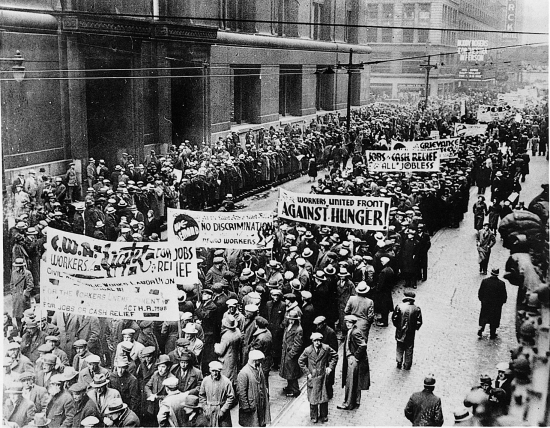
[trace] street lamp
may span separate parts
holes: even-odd
[[[420,67],[426,69],[426,73],[425,94],[425,98],[423,108],[424,111],[427,108],[428,100],[429,80],[430,72],[433,69],[437,69],[437,64],[431,64],[430,61],[431,57],[432,56],[428,55],[427,64],[421,64]]]

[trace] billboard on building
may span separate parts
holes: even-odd
[[[516,31],[516,22],[517,4],[517,0],[507,0],[507,7],[505,17],[505,31],[510,32]],[[512,40],[517,40],[518,36],[517,34],[503,33],[502,38]]]
[[[488,40],[475,40],[464,39],[460,40],[457,40],[457,49],[459,57],[459,62],[480,62],[484,61],[487,54]]]

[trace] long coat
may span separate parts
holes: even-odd
[[[298,359],[302,350],[303,342],[303,328],[298,324],[293,324],[289,329],[285,329],[282,346],[282,352],[280,372],[281,377],[288,380],[298,379],[301,375],[301,371],[298,363]]]
[[[498,328],[500,324],[502,306],[507,300],[507,295],[505,283],[496,276],[492,276],[482,281],[478,292],[478,297],[481,303],[481,310],[479,318],[479,325],[482,326],[489,324],[494,328]]]
[[[264,426],[271,423],[270,407],[269,402],[269,392],[263,370],[257,370],[247,363],[241,370],[238,375],[236,388],[239,402],[239,424],[242,426]]]
[[[342,387],[345,387],[347,377],[348,365],[347,359],[345,356],[346,349],[349,340],[349,346],[352,353],[359,362],[358,373],[358,381],[357,385],[359,390],[368,390],[370,387],[370,371],[367,353],[367,345],[362,335],[355,325],[349,333],[344,344],[344,355],[342,369]]]
[[[279,355],[281,351],[280,350],[282,346],[282,340],[284,333],[284,328],[283,324],[286,311],[286,304],[281,301],[276,302],[270,301],[266,303],[267,308],[267,312],[268,328],[272,335],[273,341],[273,349],[275,355]]]
[[[53,397],[47,406],[46,417],[52,420],[48,426],[51,428],[64,427],[72,427],[75,410],[74,403],[71,394],[67,391],[62,391],[62,392]]]
[[[152,415],[156,416],[159,411],[159,404],[163,398],[167,396],[167,392],[165,386],[163,385],[163,381],[169,378],[175,377],[172,373],[168,372],[165,376],[161,376],[157,370],[151,377],[144,387],[144,394],[147,399],[154,393],[158,398],[154,401],[145,401],[143,407],[143,413],[146,415]]]
[[[221,375],[220,381],[214,381],[211,376],[207,376],[201,383],[199,394],[199,402],[210,422],[210,426],[231,427],[232,423],[230,410],[235,402],[235,394],[231,382],[225,376]]]
[[[13,317],[18,318],[23,318],[23,312],[31,307],[30,298],[32,292],[34,288],[34,284],[32,274],[28,269],[24,268],[22,272],[18,272],[18,268],[14,268],[12,271],[10,283],[10,289],[13,300]]]
[[[215,344],[214,349],[215,352],[218,356],[218,360],[223,364],[222,371],[223,375],[230,379],[233,384],[235,383],[237,378],[240,360],[240,354],[242,343],[241,331],[238,329],[231,330],[227,329],[222,333],[220,343]]]
[[[73,344],[79,338],[77,334],[79,326],[79,316],[71,313],[65,313],[61,311],[56,311],[52,322],[59,328],[60,334],[60,342],[59,347],[70,357],[74,355]]]
[[[395,337],[396,341],[409,345],[414,343],[415,335],[416,331],[419,330],[423,323],[421,309],[413,303],[415,301],[409,298],[405,298],[403,302],[396,306],[392,318],[392,322],[396,329]]]
[[[326,369],[329,368],[334,372],[338,359],[338,355],[336,351],[326,344],[322,343],[318,352],[312,344],[306,348],[299,358],[299,363],[300,367],[305,374],[312,377],[307,379],[307,386],[308,400],[311,405],[315,405],[328,402],[329,398],[327,392],[327,378]]]
[[[345,315],[354,315],[358,318],[356,326],[363,336],[366,342],[368,340],[370,328],[374,320],[374,304],[372,300],[365,296],[351,296],[347,302],[344,311]]]
[[[412,394],[405,408],[405,415],[409,421],[411,421],[413,426],[442,426],[444,421],[442,412],[441,399],[434,395],[431,391],[423,390],[423,391]]]
[[[394,271],[391,267],[386,265],[380,272],[378,278],[378,283],[376,287],[373,299],[374,301],[374,308],[377,313],[382,313],[382,314],[391,312],[393,308],[392,289],[395,283],[395,275]]]
[[[6,399],[3,406],[3,417],[8,421],[17,423],[21,427],[26,425],[33,420],[36,412],[36,408],[33,402],[24,398],[25,397],[20,396],[15,406],[10,399]]]
[[[253,335],[253,339],[250,345],[250,350],[259,350],[263,353],[265,357],[262,361],[262,365],[264,373],[269,373],[270,369],[271,371],[272,363],[273,341],[271,332],[266,328],[259,328],[259,326]]]
[[[32,389],[30,391],[29,400],[33,402],[36,408],[36,412],[39,413],[44,412],[48,403],[50,399],[50,395],[48,393],[46,388],[37,385],[33,385]]]
[[[96,417],[101,420],[102,418],[100,414],[99,410],[97,406],[88,396],[84,396],[78,407],[75,402],[75,412],[73,420],[73,426],[77,427],[81,426],[81,421],[87,417],[92,416]]]

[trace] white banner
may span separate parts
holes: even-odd
[[[425,151],[399,150],[385,151],[381,150],[379,151],[366,151],[365,154],[368,170],[372,172],[430,172],[439,171],[440,167],[440,153],[436,150]]]
[[[392,150],[400,150],[402,149],[419,151],[436,150],[440,151],[440,159],[442,160],[457,157],[459,148],[460,147],[459,136],[454,138],[434,140],[408,141],[406,142],[400,141],[392,141]]]
[[[85,236],[48,228],[47,233],[45,266],[56,272],[64,274],[101,278],[111,277],[115,278],[137,276],[150,276],[167,275],[175,277],[179,284],[195,284],[198,280],[197,261],[195,248],[180,242],[115,242],[99,240]]]
[[[169,207],[167,217],[168,242],[182,242],[199,247],[216,248],[255,249],[272,248],[274,239],[273,212],[264,211],[234,212],[208,212],[172,209]]]
[[[473,124],[455,123],[455,135],[465,136],[469,136],[484,135],[487,129],[488,124]]]
[[[137,276],[117,278],[81,279],[68,275],[48,275],[45,265],[41,277],[46,279],[41,281],[41,305],[43,309],[67,312],[79,315],[125,319],[161,321],[176,321],[179,315],[176,282],[175,278],[167,275],[161,275],[148,279]]]
[[[388,226],[391,199],[380,197],[360,197],[335,195],[303,194],[293,193],[280,188],[278,204],[278,214],[280,218],[321,225],[367,230],[385,230]]]

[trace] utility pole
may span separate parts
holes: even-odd
[[[351,100],[352,78],[352,57],[353,51],[354,50],[350,49],[349,56],[349,62],[347,68],[348,79],[347,96],[347,108],[346,125],[346,129],[348,133],[348,135],[350,130],[351,108]]]
[[[424,111],[427,107],[428,101],[428,99],[429,81],[431,68],[432,69],[437,69],[437,64],[430,64],[431,56],[432,55],[428,55],[428,57],[427,64],[421,64],[420,67],[426,69],[426,74],[425,93],[425,97],[423,109]]]

